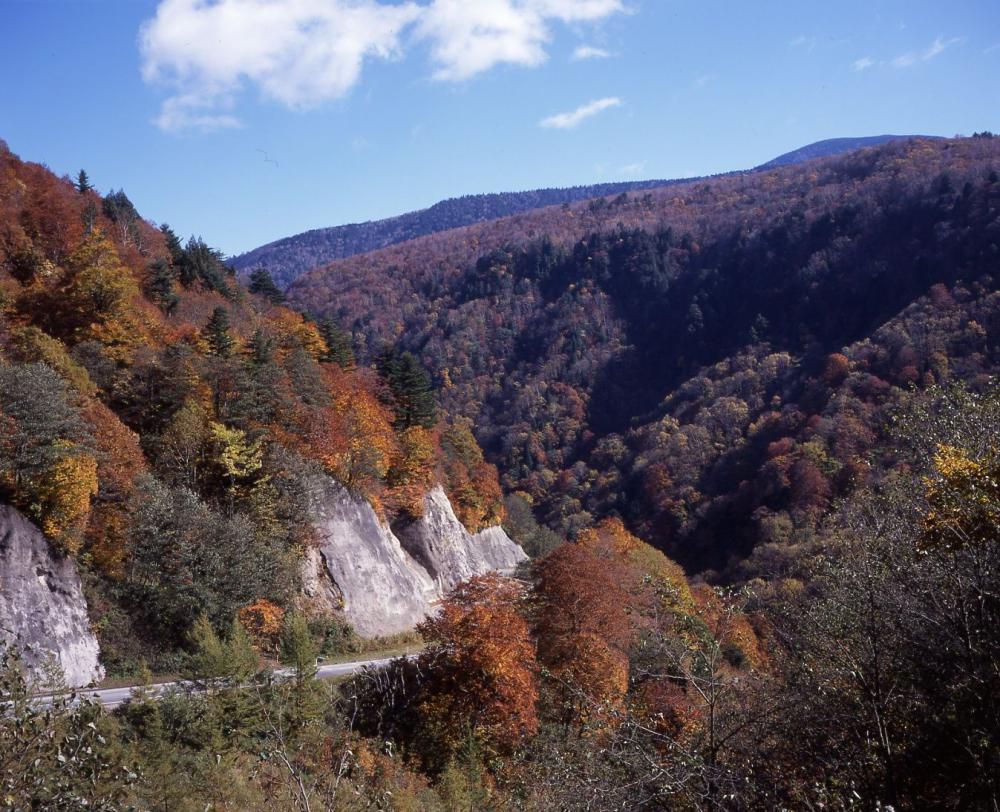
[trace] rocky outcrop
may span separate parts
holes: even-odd
[[[436,594],[434,583],[425,570],[407,554],[389,527],[381,522],[368,503],[351,495],[346,489],[331,482],[326,485],[317,507],[317,524],[318,548],[330,580],[342,597],[342,611],[359,635],[369,637],[393,634],[411,629],[427,615]]]
[[[30,673],[35,679],[43,679],[45,663],[54,662],[61,667],[66,684],[75,688],[103,678],[103,670],[99,663],[99,645],[90,627],[80,579],[72,559],[56,555],[40,530],[14,508],[0,504],[0,640],[21,650]]]
[[[509,571],[528,557],[499,526],[471,535],[458,520],[443,490],[439,486],[426,496],[424,517],[398,529],[398,535],[378,518],[371,506],[335,483],[327,482],[317,503],[317,549],[307,557],[303,569],[303,589],[307,602],[317,609],[341,610],[358,634],[364,637],[384,636],[411,629],[432,612],[435,602],[462,580],[491,571]]]
[[[528,558],[520,547],[510,539],[501,527],[492,527],[474,535],[470,534],[457,518],[443,488],[436,486],[425,499],[424,512],[421,518],[397,529],[397,534],[405,550],[423,566],[434,580],[439,592],[446,593],[463,580],[491,571],[510,572],[521,562]]]

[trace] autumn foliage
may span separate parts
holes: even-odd
[[[619,520],[609,520],[596,529],[589,531],[575,544],[561,546],[538,564],[538,594],[541,604],[537,629],[540,659],[561,684],[566,721],[574,720],[582,724],[592,717],[599,717],[618,707],[628,689],[628,653],[634,633],[633,619],[630,615],[635,611],[639,576],[627,559],[629,545],[640,543],[626,533]]]
[[[538,730],[536,703],[538,695],[535,649],[528,624],[518,610],[525,596],[521,584],[497,575],[487,575],[471,579],[458,586],[442,605],[439,613],[418,627],[429,647],[420,659],[431,675],[424,686],[418,708],[423,736],[433,743],[435,760],[440,765],[460,749],[470,733],[491,753],[510,755]]]
[[[265,652],[276,652],[279,645],[285,613],[281,607],[265,599],[261,599],[239,610],[238,617],[239,621],[244,627],[259,650]]]
[[[507,491],[529,493],[540,521],[570,538],[607,516],[622,516],[630,529],[694,571],[715,570],[729,580],[754,547],[816,528],[831,505],[865,484],[887,418],[915,389],[992,374],[998,356],[995,250],[1000,140],[970,138],[903,141],[807,164],[687,182],[618,197],[571,203],[436,233],[334,262],[300,277],[287,292],[294,305],[352,326],[355,352],[363,362],[388,341],[417,355],[439,386],[441,407],[468,420]],[[771,443],[788,444],[786,452],[768,456]]]
[[[241,607],[260,645],[268,645],[270,620],[290,602],[297,586],[297,564],[312,535],[310,520],[315,477],[326,473],[372,504],[386,520],[420,514],[425,496],[438,481],[450,486],[463,522],[475,530],[501,521],[502,501],[496,470],[486,462],[468,430],[457,441],[445,414],[437,424],[433,393],[419,361],[410,355],[401,380],[386,381],[380,371],[351,364],[350,338],[332,322],[321,324],[276,303],[282,297],[254,294],[242,288],[220,254],[196,237],[183,243],[169,227],[146,223],[121,189],[103,196],[19,159],[0,144],[0,417],[0,497],[25,511],[59,547],[93,568],[113,614],[122,608],[149,636],[182,643],[188,626],[204,613],[223,631]],[[403,414],[407,380],[421,383],[421,422]],[[118,628],[122,639],[106,642],[105,651],[133,649],[134,630]]]

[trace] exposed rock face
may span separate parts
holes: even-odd
[[[353,496],[345,489],[331,482],[327,486],[318,506],[317,534],[319,538],[319,550],[330,578],[342,596],[344,613],[360,636],[369,637],[398,633],[412,628],[429,613],[431,602],[436,596],[434,583],[424,570],[405,552],[390,528],[381,522],[369,504]]]
[[[344,598],[342,592],[332,580],[328,571],[322,554],[318,548],[310,547],[306,552],[302,568],[302,590],[307,607],[311,610],[323,614],[339,611],[344,607]]]
[[[459,522],[443,490],[437,486],[426,498],[424,517],[400,529],[400,537],[378,519],[371,506],[330,481],[324,488],[317,507],[318,554],[307,557],[303,570],[303,587],[307,598],[318,608],[341,609],[358,634],[367,638],[410,630],[433,611],[433,603],[463,579],[495,570],[509,571],[528,556],[497,526],[472,536]]]
[[[492,571],[509,572],[528,557],[521,548],[509,538],[501,527],[491,527],[472,536],[458,520],[443,489],[437,485],[425,499],[424,515],[418,520],[398,529],[398,534],[403,546],[428,572],[435,582],[439,592],[446,593],[463,580]]]
[[[86,605],[78,573],[72,559],[57,556],[40,530],[11,506],[0,505],[0,640],[23,649],[25,662],[33,676],[41,677],[41,667],[52,659],[61,666],[67,685],[77,687],[103,678],[103,669],[98,662],[99,648],[97,640],[90,628]]]

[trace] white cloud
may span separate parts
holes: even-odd
[[[213,101],[194,94],[183,94],[168,99],[162,104],[160,113],[154,121],[159,128],[169,131],[193,130],[209,132],[225,129],[237,128],[241,126],[239,119],[231,114],[212,112]]]
[[[925,61],[929,60],[937,56],[943,52],[949,47],[960,42],[960,38],[952,38],[948,40],[942,40],[940,37],[935,39],[931,46],[922,54],[921,59]]]
[[[701,89],[705,87],[714,79],[714,75],[710,74],[705,74],[695,78],[692,83],[692,86],[696,89]]]
[[[869,57],[864,57],[856,60],[852,63],[852,69],[856,72],[862,72],[872,67],[876,64],[874,60]]]
[[[606,59],[612,56],[611,52],[604,49],[588,45],[580,45],[574,51],[571,57],[573,61],[579,61],[595,59]]]
[[[623,176],[634,177],[641,175],[645,170],[645,162],[635,162],[623,166],[618,169],[618,174]]]
[[[371,57],[390,58],[400,53],[400,32],[417,18],[421,9],[413,3],[386,5],[366,0],[162,0],[153,19],[144,23],[139,34],[144,80],[174,87],[178,93],[166,101],[157,123],[167,130],[209,124],[232,127],[235,117],[214,115],[212,109],[228,104],[246,82],[253,83],[267,97],[293,108],[306,108],[345,95],[359,79],[364,60]]]
[[[911,67],[919,62],[928,61],[934,58],[942,53],[951,46],[961,43],[963,39],[958,37],[952,38],[946,40],[938,36],[928,48],[922,51],[909,52],[894,59],[892,63],[894,67],[899,68]]]
[[[596,115],[605,110],[620,106],[623,101],[615,96],[592,101],[571,112],[558,114],[545,118],[539,123],[542,128],[571,129],[576,127],[585,120]]]
[[[157,124],[165,129],[214,129],[239,125],[236,117],[225,110],[244,87],[257,87],[263,96],[292,108],[308,108],[346,95],[358,83],[366,59],[392,59],[402,55],[405,36],[429,42],[436,80],[462,81],[503,63],[532,67],[545,62],[552,23],[594,23],[625,10],[622,0],[387,0],[161,0],[154,17],[143,24],[139,36],[144,80],[169,87],[175,92],[163,105]]]
[[[551,37],[549,26],[551,20],[566,23],[594,22],[624,10],[621,0],[473,0],[435,0],[427,8],[418,26],[420,36],[430,40],[432,57],[438,65],[433,78],[449,81],[463,81],[500,64],[512,64],[530,67],[542,64],[548,58],[545,48]]]
[[[816,37],[800,35],[789,41],[789,47],[794,48],[802,48],[810,52],[816,47],[817,43]]]

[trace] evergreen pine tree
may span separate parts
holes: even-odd
[[[94,188],[89,181],[89,178],[85,170],[81,169],[74,185],[80,194],[84,194],[90,191]]]
[[[391,345],[385,344],[375,359],[375,367],[385,382],[391,386],[393,381],[398,373],[399,365],[399,354]]]
[[[316,665],[317,649],[312,639],[305,616],[298,612],[289,612],[285,617],[281,637],[281,661],[294,669],[297,683],[301,683],[314,679],[317,671]]]
[[[157,303],[163,312],[169,315],[173,313],[179,303],[179,299],[174,290],[175,273],[168,263],[163,259],[157,259],[150,265],[148,286],[150,294]]]
[[[230,675],[239,684],[246,682],[257,673],[259,662],[258,656],[248,632],[238,620],[234,617],[226,647],[226,651],[229,662]]]
[[[185,259],[184,253],[184,249],[178,237],[168,224],[165,223],[160,226],[160,231],[165,237],[167,249],[170,252],[172,264],[179,270]]]
[[[251,273],[248,288],[251,293],[257,294],[262,296],[269,300],[272,304],[279,305],[285,302],[285,295],[275,283],[268,270],[264,268],[258,268]]]
[[[235,345],[235,341],[230,332],[229,318],[226,309],[220,306],[215,308],[203,332],[205,338],[209,346],[210,354],[227,359],[231,355]]]
[[[257,368],[263,367],[273,362],[274,358],[275,341],[266,334],[262,329],[258,328],[252,335],[248,343],[246,350],[248,358],[248,362],[252,367]]]
[[[185,287],[189,287],[200,281],[205,288],[219,292],[228,299],[233,299],[235,294],[228,282],[228,277],[233,275],[234,271],[224,263],[221,252],[208,246],[201,238],[191,237],[178,255],[172,245],[170,247],[181,282]],[[170,245],[172,232],[164,231]]]
[[[319,323],[319,331],[327,346],[328,350],[321,360],[337,364],[343,369],[353,369],[355,365],[355,359],[350,336],[342,330],[331,320],[326,319]]]
[[[416,425],[426,428],[432,428],[436,420],[436,410],[430,377],[417,358],[408,351],[401,355],[393,378],[389,381],[396,400],[396,427],[401,431]]]
[[[185,676],[193,680],[209,682],[222,679],[228,676],[229,665],[226,648],[218,636],[207,616],[202,614],[196,620],[190,634],[190,640],[193,650],[188,659]]]
[[[432,428],[436,421],[436,409],[430,377],[417,358],[410,352],[398,353],[393,347],[386,345],[376,358],[376,369],[388,385],[391,395],[389,402],[395,413],[394,427],[400,432],[417,425],[427,428]]]

